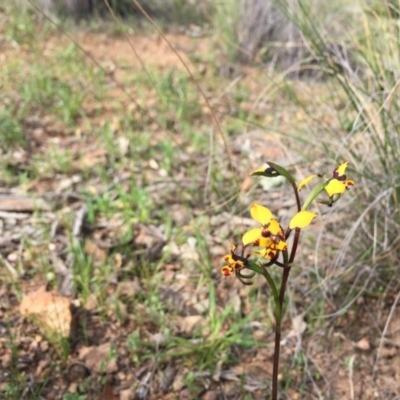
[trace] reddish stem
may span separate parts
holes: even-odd
[[[281,325],[283,313],[284,312],[283,307],[284,299],[287,283],[291,269],[291,265],[295,257],[300,236],[300,229],[296,228],[295,233],[292,249],[289,259],[289,265],[284,265],[282,280],[279,293],[280,315],[276,322],[275,336],[274,353],[273,365],[272,390],[272,400],[278,400],[278,377],[279,363],[280,351],[281,329]]]
[[[272,388],[272,400],[277,400],[278,398],[278,377],[280,349],[281,331],[281,321],[279,321],[279,324],[277,323],[275,331],[274,357],[273,362],[273,367]]]
[[[289,276],[291,268],[291,264],[293,263],[297,249],[300,236],[300,229],[296,227],[295,231],[295,235],[291,252],[287,265],[275,262],[277,264],[283,267],[283,273],[282,280],[279,293],[279,298],[280,314],[281,315],[277,316],[275,333],[274,354],[273,365],[272,388],[272,400],[278,400],[278,376],[280,352],[281,329],[281,325],[283,314],[283,307],[284,299],[287,283]],[[301,207],[299,195],[297,188],[294,182],[291,182],[295,194],[297,210],[300,211]],[[287,233],[288,237],[290,233],[290,229]]]

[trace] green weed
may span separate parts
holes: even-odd
[[[7,151],[9,147],[12,148],[18,146],[25,146],[27,142],[22,125],[18,117],[13,110],[9,107],[4,109],[0,109],[0,145],[3,151]]]

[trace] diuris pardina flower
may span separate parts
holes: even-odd
[[[328,180],[324,189],[330,198],[336,195],[340,195],[344,193],[349,187],[354,185],[354,180],[348,180],[345,173],[348,163],[348,161],[339,165],[333,172],[332,177]],[[309,176],[299,183],[298,188],[300,190],[314,178],[319,175],[315,174]]]
[[[338,166],[333,172],[333,177],[329,181],[329,182],[325,188],[325,191],[328,193],[329,197],[333,197],[336,194],[341,194],[345,192],[348,187],[354,185],[354,180],[347,180],[345,173],[346,167],[347,169],[348,161]]]
[[[250,210],[251,215],[254,220],[262,225],[262,227],[252,229],[244,234],[242,239],[243,245],[253,244],[253,246],[265,248],[266,249],[256,253],[268,259],[276,258],[280,251],[287,251],[286,235],[282,227],[277,219],[273,218],[272,212],[268,208],[254,203]],[[303,228],[309,225],[316,216],[315,213],[308,211],[300,211],[292,218],[289,224],[289,229]]]
[[[228,276],[232,274],[234,271],[238,271],[243,268],[246,267],[248,258],[249,256],[245,257],[241,255],[235,253],[236,249],[236,247],[233,243],[231,246],[230,254],[224,255],[223,260],[229,264],[222,267],[221,272],[224,276]]]

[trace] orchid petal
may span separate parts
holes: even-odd
[[[325,190],[329,196],[330,197],[334,196],[336,194],[340,194],[344,193],[346,189],[346,183],[345,185],[344,181],[341,181],[335,178],[331,179],[325,188]]]
[[[314,175],[311,175],[302,180],[298,185],[298,189],[299,191],[313,179],[319,175],[315,174],[312,174]]]
[[[267,249],[257,252],[255,252],[255,254],[259,254],[262,257],[267,259],[271,259],[275,258],[275,257],[278,252],[277,250],[273,250],[268,248]]]
[[[271,249],[275,251],[286,251],[287,249],[287,245],[285,241],[281,240],[277,243],[273,242],[269,247]]]
[[[336,178],[340,177],[345,176],[345,172],[348,164],[348,161],[339,165],[333,172],[333,177]]]
[[[260,237],[257,244],[258,247],[270,247],[271,243],[272,243],[272,239],[269,237]]]
[[[253,204],[250,210],[251,215],[253,219],[263,225],[267,224],[271,221],[272,217],[272,212],[267,208],[263,206],[257,204]]]
[[[272,218],[269,224],[268,223],[268,227],[264,227],[264,230],[267,230],[271,234],[275,236],[283,237],[284,239],[284,233],[282,228],[280,225],[278,220],[273,218]]]
[[[300,228],[304,228],[310,225],[313,220],[317,217],[317,214],[313,213],[313,212],[305,210],[298,212],[291,220],[289,224],[289,228],[291,229]]]
[[[243,245],[247,245],[251,243],[253,243],[261,237],[262,229],[263,228],[255,228],[245,233],[242,238]]]

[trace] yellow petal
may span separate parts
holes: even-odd
[[[348,161],[339,165],[333,172],[333,176],[336,177],[340,177],[344,175],[348,164]]]
[[[290,230],[291,229],[308,227],[306,226],[310,225],[314,218],[318,215],[314,213],[309,211],[304,210],[299,212],[291,219],[289,225]]]
[[[278,252],[277,250],[267,249],[257,252],[253,253],[256,254],[258,254],[263,257],[269,259],[271,259],[275,257]]]
[[[259,168],[251,172],[250,176],[258,175],[262,175],[267,177],[271,177],[278,176],[279,174],[275,169],[268,164],[266,162],[266,166]]]
[[[313,179],[319,175],[315,174],[312,174],[314,175],[311,175],[302,180],[298,185],[298,187],[299,191]]]
[[[346,187],[347,190],[348,186],[353,186],[355,184],[353,180],[347,180],[343,182]]]
[[[257,245],[260,247],[270,247],[271,243],[272,243],[272,239],[270,237],[266,238],[265,237],[261,237],[261,239],[260,237]]]
[[[251,172],[250,176],[251,176],[257,173],[262,173],[269,167],[263,167],[259,168]]]
[[[223,262],[224,261],[229,264],[231,264],[235,262],[234,259],[233,259],[231,254],[227,254],[229,255],[225,255],[223,258]]]
[[[331,179],[325,188],[325,190],[328,194],[330,198],[336,194],[340,194],[344,193],[346,189],[346,185],[344,181],[339,181],[338,179],[332,178],[334,179]]]
[[[279,221],[273,218],[272,218],[268,226],[268,233],[269,231],[272,235],[277,236],[284,238],[284,233],[282,228],[279,223]]]
[[[246,245],[254,242],[261,237],[262,228],[255,228],[245,233],[242,238],[243,245]]]
[[[267,208],[263,206],[257,204],[253,204],[250,210],[251,215],[253,219],[263,225],[267,224],[271,221],[272,215],[271,211]]]
[[[287,250],[287,245],[285,241],[280,240],[278,243],[273,243],[270,245],[270,249],[277,251],[283,251]]]

